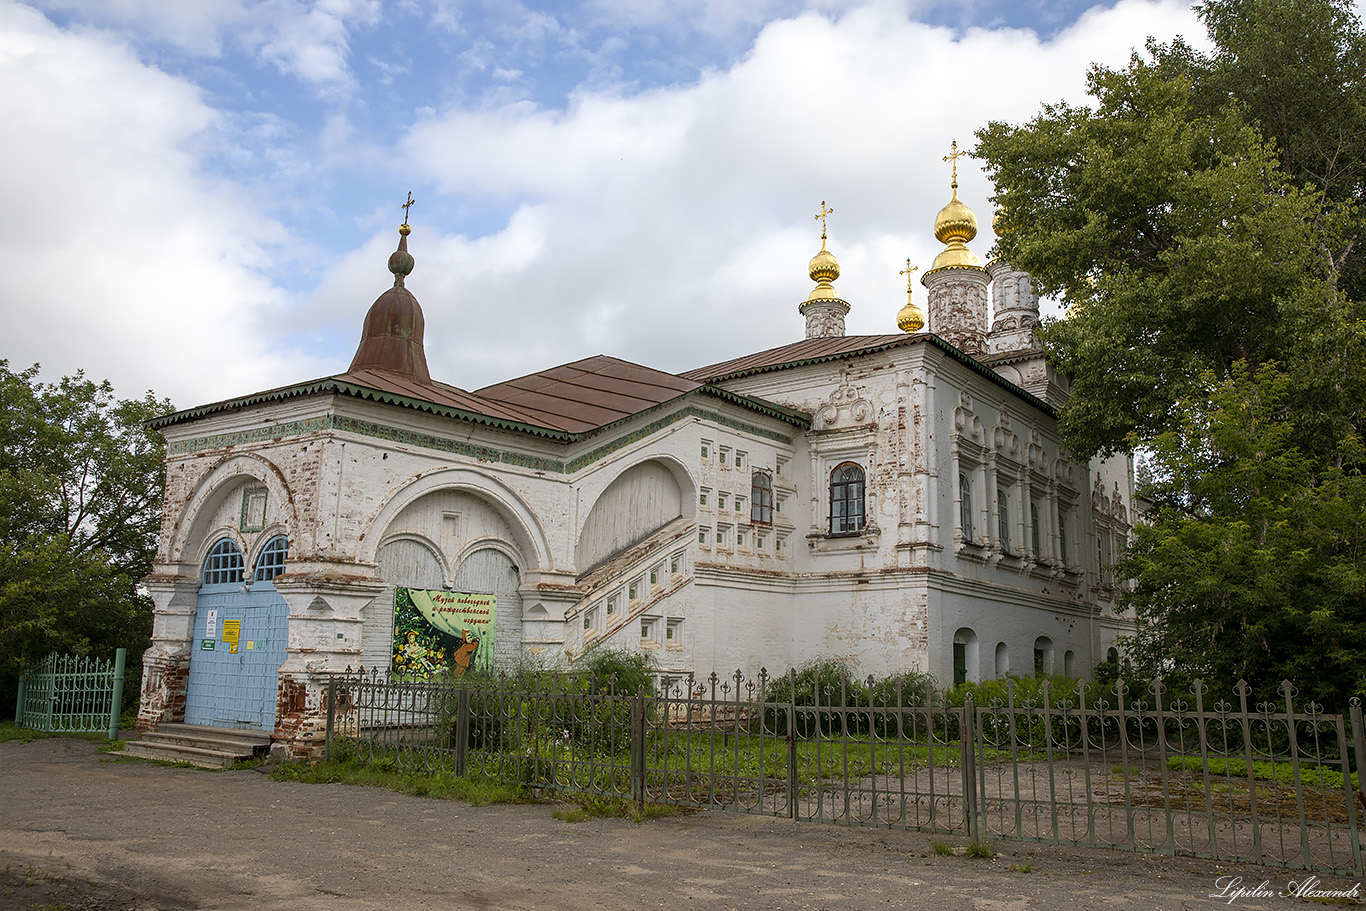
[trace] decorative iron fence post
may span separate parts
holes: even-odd
[[[796,728],[796,672],[794,667],[789,669],[787,717],[787,786],[788,818],[798,819],[797,808],[797,751]]]
[[[457,691],[456,708],[455,743],[455,774],[459,777],[466,777],[470,716],[470,692],[468,686],[463,686]]]
[[[978,800],[976,766],[977,739],[976,734],[976,713],[971,691],[965,693],[960,722],[961,772],[965,820],[965,827],[971,842],[980,842],[980,825],[977,809]]]
[[[631,752],[632,760],[632,790],[638,813],[643,813],[644,809],[646,788],[646,717],[645,696],[639,693],[632,700]]]
[[[118,738],[119,725],[126,661],[126,648],[117,648],[113,674],[109,729],[109,739],[114,740]]]
[[[1362,766],[1366,758],[1366,734],[1363,730],[1363,712],[1360,697],[1351,697],[1350,702],[1350,720],[1352,731],[1352,751],[1354,762],[1344,769],[1344,777],[1347,789],[1361,806],[1362,811],[1366,814],[1366,766]],[[1348,803],[1352,810],[1349,814],[1349,824],[1351,828],[1355,873],[1359,876],[1366,875],[1363,862],[1355,809],[1349,797]],[[1351,769],[1353,764],[1357,771],[1357,780],[1356,787],[1352,788]]]
[[[336,688],[336,679],[334,674],[329,677],[327,691],[327,708],[325,726],[324,753],[324,761],[330,761],[332,757],[332,748],[335,724]]]
[[[18,726],[24,726],[25,705],[26,691],[26,685],[28,674],[27,659],[26,655],[21,664],[21,669],[19,677],[18,690],[16,705],[15,720]]]

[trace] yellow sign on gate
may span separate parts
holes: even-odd
[[[241,620],[224,620],[222,624],[222,641],[229,645],[229,654],[234,654],[238,653],[238,649],[241,627]]]

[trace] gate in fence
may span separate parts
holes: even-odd
[[[1284,683],[1277,702],[1252,702],[1249,687],[1240,685],[1232,700],[1212,698],[1198,682],[1189,693],[1171,694],[1159,682],[1141,693],[1083,684],[1066,699],[1052,700],[1046,681],[1029,700],[1008,682],[1002,698],[980,705],[916,687],[827,685],[802,689],[795,674],[747,679],[738,672],[728,678],[664,680],[655,694],[626,694],[565,674],[498,677],[459,684],[393,680],[381,673],[338,676],[328,689],[328,750],[393,761],[403,767],[519,781],[534,789],[633,801],[711,807],[846,825],[894,827],[983,839],[1000,838],[1181,854],[1363,875],[1361,845],[1363,795],[1351,770],[1366,755],[1360,701],[1353,699],[1349,721],[1312,704],[1296,705],[1294,687]]]
[[[110,739],[117,739],[127,650],[118,648],[114,660],[52,654],[23,670],[19,680],[15,720],[19,727],[49,732],[105,732]]]

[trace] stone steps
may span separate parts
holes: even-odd
[[[251,758],[270,750],[271,735],[263,731],[164,723],[155,731],[143,733],[139,740],[126,743],[123,751],[125,755],[171,762],[184,762],[205,768],[224,768],[240,760]]]

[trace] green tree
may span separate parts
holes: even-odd
[[[136,683],[141,653],[149,643],[152,607],[138,583],[150,571],[159,529],[164,478],[161,436],[145,427],[146,420],[172,410],[169,402],[149,394],[140,400],[117,400],[109,382],[94,383],[79,373],[49,385],[39,382],[36,367],[16,372],[0,359],[0,565],[0,707],[12,708],[20,665],[25,655],[36,657],[52,651],[109,656],[120,645],[129,650],[130,677]]]
[[[1143,624],[1137,647],[1146,672],[1179,670],[1226,686],[1242,676],[1266,694],[1284,677],[1339,707],[1366,683],[1366,660],[1357,633],[1366,617],[1355,515],[1361,515],[1366,352],[1359,236],[1366,224],[1366,46],[1353,13],[1343,0],[1209,0],[1198,8],[1215,48],[1206,56],[1180,41],[1150,45],[1121,71],[1095,67],[1088,76],[1093,106],[1051,105],[1022,127],[991,123],[977,137],[1005,213],[997,254],[1033,275],[1043,292],[1061,296],[1068,312],[1041,332],[1048,354],[1073,380],[1073,396],[1059,418],[1067,445],[1077,457],[1129,448],[1142,454],[1152,512],[1121,568],[1137,581],[1129,601]]]

